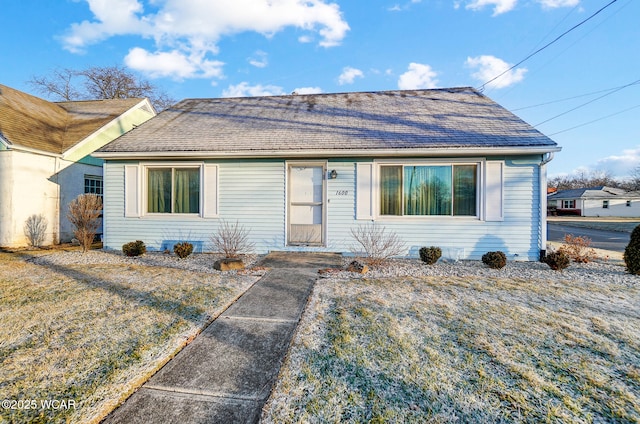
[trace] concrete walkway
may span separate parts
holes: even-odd
[[[106,419],[105,423],[255,423],[259,420],[262,408],[270,393],[316,279],[318,268],[341,267],[341,258],[339,254],[275,252],[268,255],[259,265],[272,268],[207,328]]]

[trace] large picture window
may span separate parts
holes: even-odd
[[[380,215],[413,216],[477,216],[477,164],[461,164],[459,165],[385,165],[380,167]]]
[[[163,167],[161,168],[147,168],[147,213],[171,213],[194,214],[200,213],[200,167],[185,168],[173,167]]]

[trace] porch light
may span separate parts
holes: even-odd
[[[337,175],[337,171],[334,169],[329,172],[329,178],[332,179],[336,179],[338,174]]]

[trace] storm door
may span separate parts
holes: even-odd
[[[288,170],[288,245],[324,245],[324,165],[289,165]]]

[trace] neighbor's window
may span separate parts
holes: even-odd
[[[575,207],[575,200],[562,200],[563,204],[562,208],[565,209],[574,209]]]
[[[603,200],[603,204],[602,207],[606,209],[609,208],[609,200]]]
[[[148,168],[147,173],[148,195],[147,210],[150,213],[176,213],[195,214],[200,212],[200,168],[168,168]]]
[[[88,175],[84,175],[84,194],[95,194],[101,197],[103,196],[103,178],[100,176]]]
[[[477,194],[477,164],[465,164],[463,165],[396,165],[380,167],[380,215],[417,216],[431,216],[435,215],[454,216],[476,216]]]

